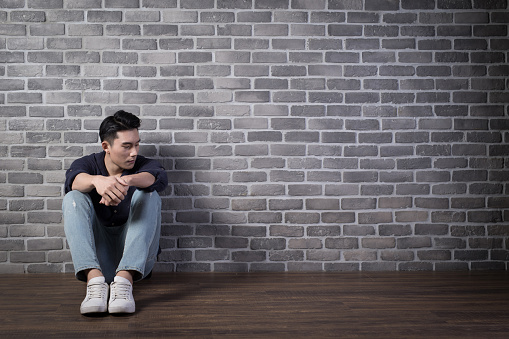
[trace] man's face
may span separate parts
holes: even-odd
[[[122,169],[132,169],[135,163],[136,158],[138,154],[140,141],[139,133],[137,129],[133,129],[131,130],[121,131],[117,132],[117,137],[113,140],[112,144],[106,141],[102,143],[104,149],[109,155],[112,164]]]

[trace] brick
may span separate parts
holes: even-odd
[[[449,228],[447,224],[419,224],[415,225],[415,234],[418,235],[447,235],[449,231]]]
[[[0,265],[0,272],[4,274],[6,273],[9,274],[21,274],[25,273],[24,265],[16,264],[4,264]]]
[[[399,8],[399,1],[397,0],[383,0],[379,1],[373,0],[366,0],[365,4],[365,8],[366,10],[377,11],[397,11]]]
[[[397,241],[397,247],[398,249],[419,248],[431,247],[431,238],[427,237],[407,237],[405,238],[398,238]]]
[[[12,172],[8,174],[8,182],[12,184],[42,184],[43,180],[43,176],[38,173],[34,173]]]
[[[50,22],[57,22],[61,21],[68,22],[83,22],[84,20],[84,13],[83,11],[75,10],[56,10],[54,11],[49,11],[47,14],[47,20]]]
[[[359,221],[358,220],[359,224],[371,224],[388,223],[393,221],[393,218],[392,213],[388,212],[365,212],[367,213],[362,212],[364,213],[359,213],[358,217]]]
[[[10,18],[11,22],[43,22],[46,20],[46,16],[44,11],[12,11],[10,14]]]
[[[63,263],[72,261],[70,251],[52,251],[48,253],[48,262],[51,263]]]
[[[283,263],[251,263],[249,266],[249,271],[252,272],[281,272],[285,270],[285,264]]]
[[[4,160],[2,164],[0,164],[0,169],[5,170],[22,170],[24,166],[24,160],[13,160],[7,159],[9,160]]]
[[[302,212],[287,212],[285,215],[285,220],[287,223],[298,224],[311,224],[318,223],[320,219],[320,214],[318,213],[314,213],[308,212],[310,213]]]
[[[10,262],[13,263],[41,263],[46,261],[46,257],[44,252],[11,252],[10,255]]]
[[[288,241],[288,248],[291,249],[319,249],[323,247],[322,245],[322,241],[319,239],[314,238],[310,238],[298,239],[293,238]]]
[[[282,213],[278,212],[249,212],[248,215],[248,222],[251,223],[263,223],[265,224],[270,223],[281,223],[282,221]]]
[[[349,272],[354,271],[358,271],[360,270],[359,263],[324,263],[324,270],[328,272],[343,272],[347,271]]]
[[[318,159],[302,158],[298,158],[294,159],[290,159],[288,162],[288,167],[292,169],[321,169],[322,165],[322,161]],[[299,141],[316,142],[319,140],[309,137],[305,137],[307,135],[314,136],[319,134],[302,134],[304,137],[297,137],[301,135],[301,134],[290,132],[286,136],[286,141]],[[305,131],[301,133],[306,133]]]
[[[233,183],[234,182],[263,182],[267,181],[267,176],[265,172],[234,172],[232,176]]]
[[[502,248],[503,246],[503,239],[498,239],[488,238],[490,239],[482,238],[470,238],[469,241],[469,247],[472,248],[487,249],[491,249]]]
[[[33,90],[62,90],[63,88],[63,83],[62,79],[29,79],[28,82],[28,89]],[[37,109],[39,108],[35,108],[33,109]]]
[[[401,236],[410,235],[412,232],[411,225],[406,225],[396,224],[394,225],[379,225],[379,234],[382,236]]]
[[[321,218],[322,222],[327,223],[351,223],[355,221],[355,215],[354,213],[346,212],[325,212],[321,213]]]
[[[403,262],[405,263],[400,263],[398,266],[401,271],[432,271],[433,269],[433,264],[431,263],[423,262],[415,263]]]
[[[417,211],[419,212],[411,211],[399,211],[395,212],[395,220],[398,222],[407,222],[428,221],[429,217],[429,214],[425,211]]]
[[[299,271],[316,272],[321,271],[323,270],[322,265],[322,263],[306,262],[290,262],[286,265],[288,266],[288,271],[292,272],[293,271]]]
[[[42,146],[12,146],[11,149],[11,156],[16,157],[27,157],[44,158],[46,155],[46,148]]]
[[[380,254],[380,258],[385,261],[413,261],[415,257],[414,253],[412,251],[390,250],[382,250]]]
[[[46,66],[46,71],[48,75],[53,76],[60,76],[64,77],[71,76],[78,76],[81,70],[80,66],[66,65],[50,65]]]
[[[35,131],[44,129],[43,128],[43,120],[37,119],[27,120],[29,119],[16,119],[18,120],[10,121],[8,130],[15,131],[30,130]]]
[[[366,39],[355,39],[351,38],[346,40],[345,45],[346,50],[376,50],[380,48],[380,43],[378,39],[372,39],[374,38]],[[377,62],[386,62],[395,61],[394,53],[390,52],[362,52],[362,60],[367,63],[370,62],[372,63]]]
[[[0,32],[2,35],[13,36],[24,36],[26,33],[26,25],[22,24],[3,24],[1,28],[0,27]]]
[[[88,22],[120,22],[122,19],[122,12],[120,11],[105,11],[95,10],[91,10],[87,12],[87,18]]]
[[[343,102],[343,96],[338,94],[321,92],[317,92],[310,95],[309,100],[312,103],[338,103]],[[294,92],[289,94],[289,96],[281,98],[282,97],[274,98],[275,101],[282,102],[288,101],[289,102],[305,102],[304,93],[300,92]]]
[[[266,228],[265,226],[233,226],[232,229],[232,235],[235,236],[256,237],[265,237],[267,233]],[[253,244],[252,241],[251,244]]]
[[[68,27],[68,35],[71,36],[102,36],[103,34],[103,26],[99,24],[69,24]]]
[[[326,238],[325,241],[325,248],[332,249],[357,249],[359,245],[358,244],[358,239],[354,237],[345,237],[341,238]]]
[[[63,248],[62,241],[62,239],[58,238],[49,238],[47,239],[28,239],[27,242],[27,250],[30,251],[53,250],[58,250]]]
[[[22,52],[0,52],[0,61],[4,63],[22,63],[24,59],[24,53]]]
[[[309,226],[307,229],[307,235],[311,237],[319,237],[330,236],[328,237],[335,236],[340,236],[341,234],[341,227],[339,226]]]
[[[344,237],[345,236],[354,236],[359,237],[364,236],[375,235],[375,229],[373,226],[361,225],[344,225],[343,230]]]
[[[266,252],[264,251],[234,251],[236,252],[232,252],[232,259],[233,261],[242,262],[248,262],[265,261],[266,259]]]
[[[196,250],[195,252],[196,260],[201,261],[216,261],[227,260],[229,256],[228,250]]]
[[[322,261],[336,261],[340,259],[340,252],[338,251],[333,251],[313,250],[309,250],[306,252],[306,256],[307,260]]]
[[[383,249],[390,248],[394,248],[396,244],[396,239],[394,238],[363,238],[361,242],[361,246],[362,248]]]
[[[251,9],[252,3],[252,1],[236,0],[218,0],[217,3],[217,8],[220,9]]]
[[[61,273],[63,268],[61,264],[46,264],[43,263],[39,264],[31,264],[27,266],[27,273]]]
[[[377,258],[377,254],[375,251],[363,250],[357,250],[353,251],[344,251],[343,254],[345,260],[348,261],[375,261]]]
[[[204,248],[211,247],[212,245],[212,239],[208,237],[181,237],[178,239],[177,246],[179,248]]]
[[[271,224],[269,234],[270,232],[270,236],[294,237],[302,237],[304,234],[304,227],[302,226],[294,226],[276,225],[272,225]]]
[[[328,26],[328,34],[331,36],[361,36],[362,34],[362,26],[360,25],[340,25],[332,24]]]
[[[484,250],[455,250],[454,253],[454,259],[457,260],[467,260],[472,261],[487,260],[488,258],[488,251]]]
[[[248,244],[248,240],[247,238],[239,237],[216,237],[214,242],[216,248],[247,248]]]
[[[259,239],[255,238],[250,241],[250,246],[251,250],[284,250],[286,247],[286,240],[283,238],[269,238]]]
[[[361,195],[367,195],[365,196],[376,195],[391,195],[394,191],[394,187],[391,185],[362,185],[361,190]]]
[[[42,94],[38,93],[8,93],[7,99],[9,103],[28,104],[33,104],[42,103]]]

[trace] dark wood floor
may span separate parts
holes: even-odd
[[[109,315],[90,317],[80,315],[79,306],[85,294],[85,284],[78,281],[71,274],[49,275],[0,275],[0,338],[104,338],[108,337],[143,338],[372,338],[509,338],[509,272],[417,272],[359,272],[355,273],[195,273],[154,274],[152,279],[135,284],[134,294],[138,312],[129,316],[115,316]]]

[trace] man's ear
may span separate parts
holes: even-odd
[[[103,150],[107,153],[109,153],[109,150],[110,146],[108,142],[106,141],[102,141],[101,145]]]

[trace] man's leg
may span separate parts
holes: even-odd
[[[117,275],[114,280],[111,286],[111,295],[109,305],[109,309],[110,313],[132,313],[135,309],[135,304],[132,295],[132,282],[140,280],[148,274],[152,269],[156,261],[159,245],[161,222],[161,200],[157,192],[147,192],[140,190],[136,190],[132,196],[130,214],[120,240],[123,245],[123,254],[116,271]]]
[[[91,270],[102,270],[97,256],[94,235],[94,230],[97,220],[92,202],[88,195],[77,191],[71,191],[65,195],[62,206],[64,221],[64,228],[66,236],[70,248],[77,279],[83,281],[87,281],[87,273]]]
[[[64,228],[69,245],[77,278],[82,281],[86,281],[94,277],[101,275],[105,276],[106,282],[110,283],[115,275],[115,271],[122,255],[122,248],[118,248],[117,240],[123,230],[123,226],[113,227],[106,227],[100,224],[96,216],[93,204],[88,194],[77,191],[71,191],[65,195],[63,202]]]
[[[161,198],[157,192],[147,192],[140,190],[136,190],[133,195],[131,202],[130,216],[125,226],[123,235],[121,241],[123,241],[123,256],[116,270],[117,274],[121,271],[128,271],[132,272],[134,281],[140,280],[150,273],[156,261],[158,252],[161,226]]]
[[[83,314],[89,313],[104,312],[107,310],[107,305],[108,287],[103,276],[100,262],[97,255],[96,241],[95,239],[98,232],[93,231],[100,227],[96,217],[92,202],[88,195],[77,191],[71,191],[64,196],[62,207],[64,219],[64,228],[71,252],[77,278],[83,281],[87,281],[87,294],[81,305],[80,309]]]

